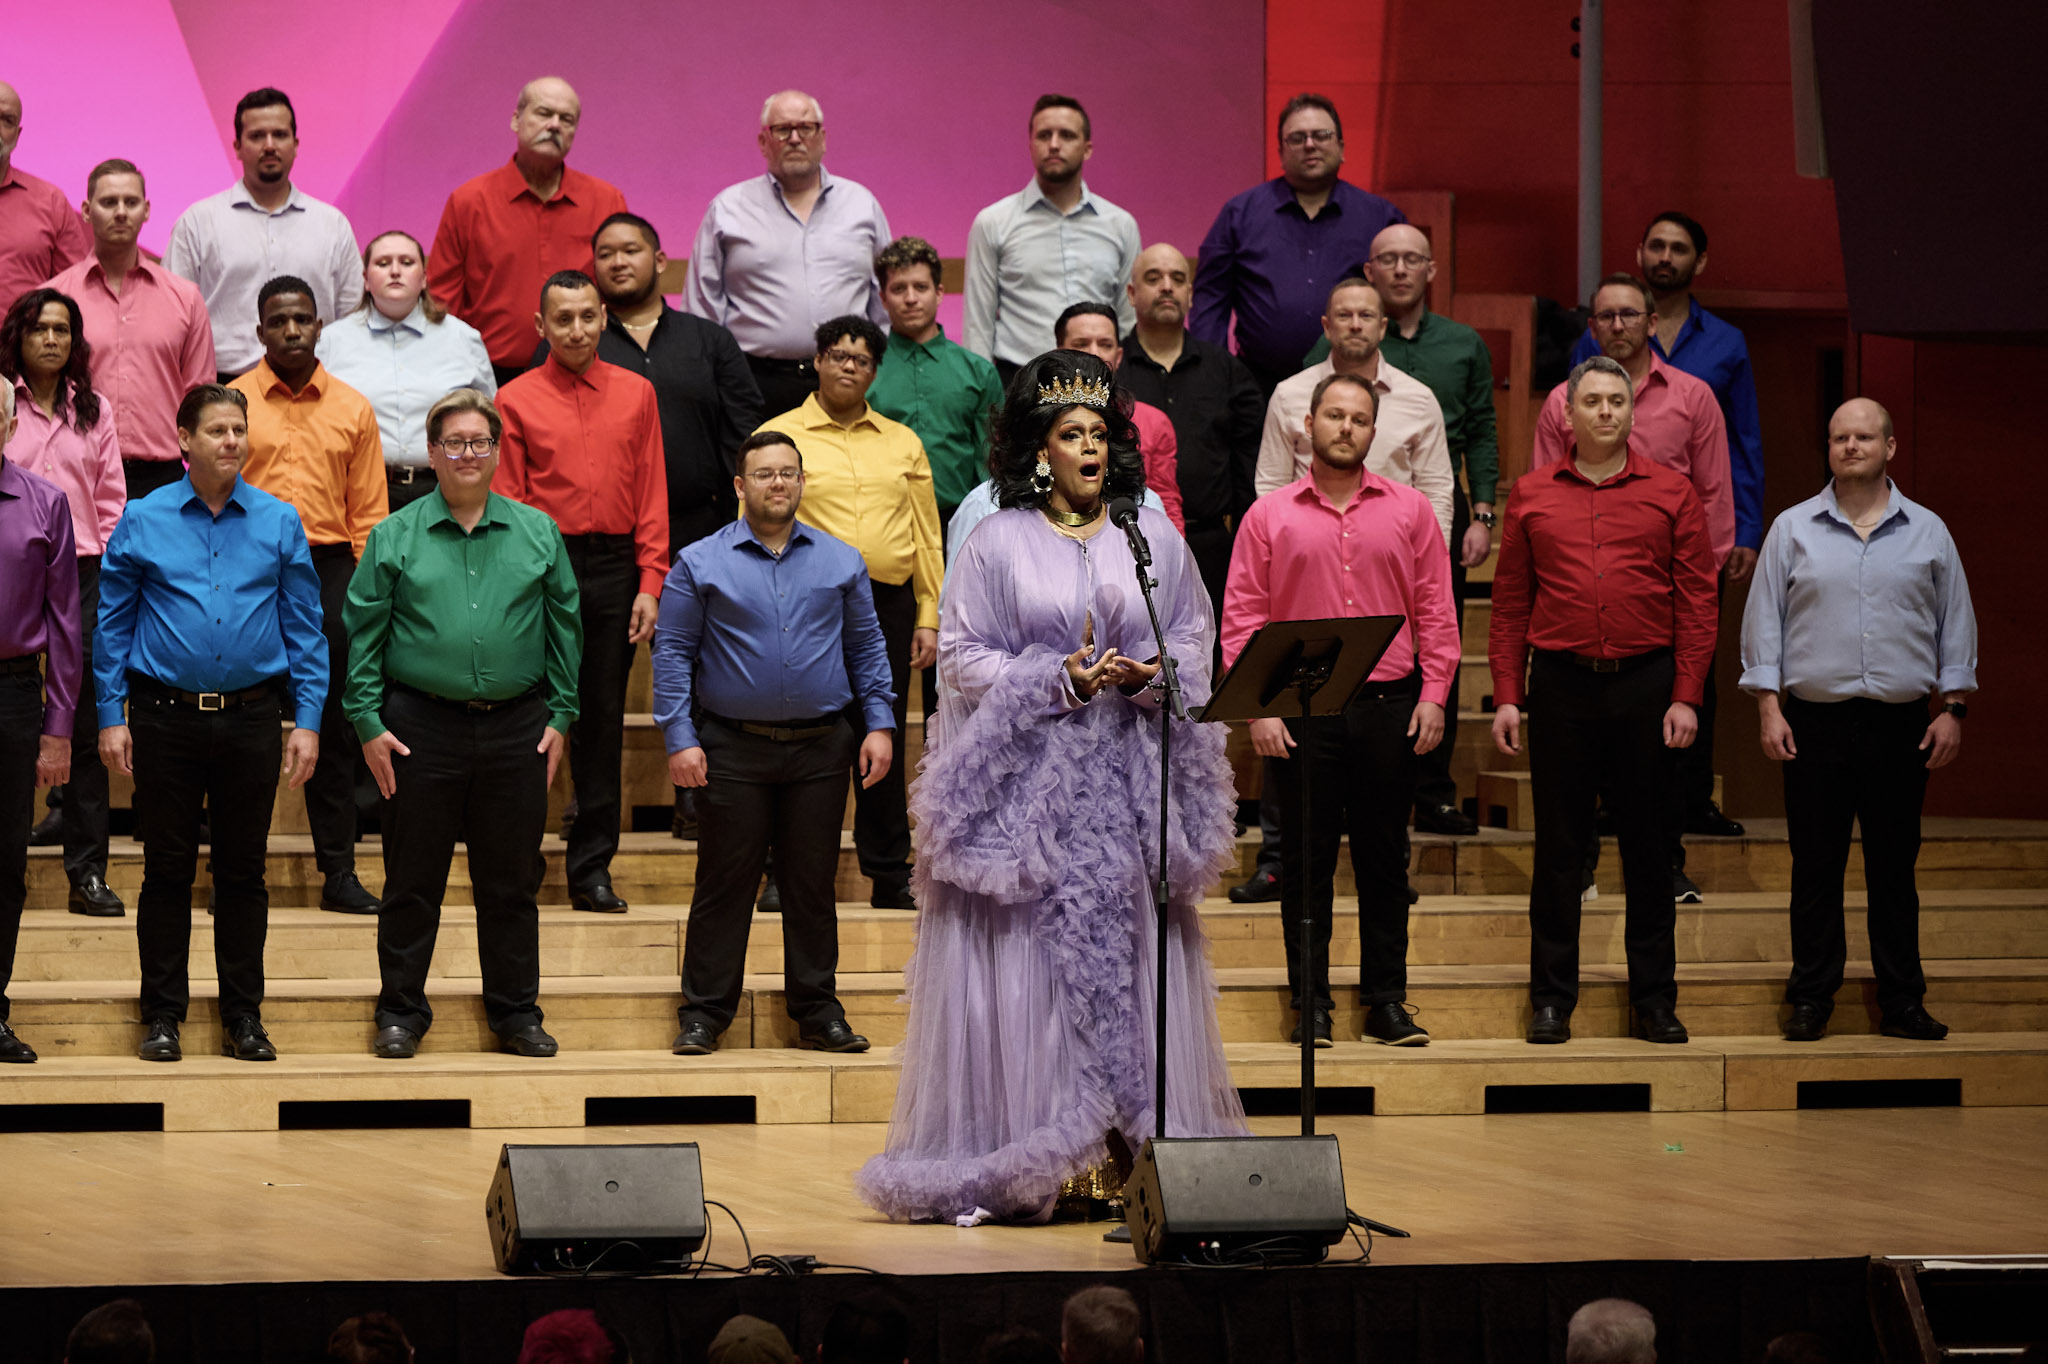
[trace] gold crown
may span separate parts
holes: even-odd
[[[1038,388],[1039,406],[1051,405],[1060,407],[1085,406],[1099,410],[1108,408],[1110,398],[1110,386],[1106,381],[1098,379],[1055,380],[1051,385],[1041,384]]]

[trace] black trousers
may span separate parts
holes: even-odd
[[[748,355],[747,362],[762,396],[761,412],[764,418],[771,418],[801,406],[807,397],[816,391],[818,378],[813,359],[786,360]]]
[[[164,460],[123,459],[123,468],[127,500],[134,501],[160,488],[176,482],[186,474],[183,460],[173,458]]]
[[[672,565],[675,558],[684,547],[731,524],[737,517],[737,503],[728,495],[724,500],[716,502],[698,502],[688,506],[679,506],[673,499],[670,503],[668,562]]]
[[[392,758],[396,787],[386,804],[383,839],[386,881],[377,927],[381,988],[375,1015],[377,1027],[401,1026],[423,1035],[433,1022],[426,989],[455,844],[465,837],[476,915],[484,1006],[490,1029],[501,1035],[541,1023],[536,858],[547,817],[546,757],[537,750],[547,721],[546,703],[538,694],[484,713],[392,688],[381,712],[392,731],[412,752]]]
[[[86,555],[77,557],[83,652],[83,684],[72,736],[70,778],[61,788],[51,788],[49,806],[62,810],[63,856],[66,875],[73,884],[89,875],[105,876],[108,852],[110,795],[108,774],[98,755],[97,708],[93,701],[93,634],[99,612],[100,555]]]
[[[1670,701],[1675,668],[1670,651],[1661,649],[1620,673],[1596,673],[1550,653],[1536,652],[1531,669],[1527,736],[1535,816],[1534,869],[1530,902],[1532,1006],[1572,1011],[1577,1000],[1582,850],[1593,837],[1597,798],[1606,790],[1617,828],[1626,891],[1625,936],[1630,1001],[1638,1010],[1675,1007],[1675,914],[1670,871],[1673,765],[1662,735],[1662,721]]]
[[[1792,730],[1798,757],[1784,764],[1785,803],[1792,858],[1791,929],[1794,966],[1786,988],[1786,1001],[1830,1011],[1843,980],[1846,946],[1843,884],[1855,820],[1859,821],[1868,900],[1867,923],[1880,1012],[1888,1017],[1923,1000],[1925,989],[1918,944],[1918,898],[1914,871],[1921,839],[1921,810],[1928,780],[1927,755],[1917,747],[1929,721],[1922,700],[1895,704],[1863,699],[1829,703],[1804,702],[1787,694],[1782,709]]]
[[[358,813],[356,789],[364,774],[360,748],[342,705],[348,661],[348,639],[343,620],[348,584],[357,563],[351,545],[314,545],[310,553],[320,581],[323,622],[330,658],[329,692],[321,713],[322,739],[316,768],[302,790],[318,870],[324,877],[354,871]]]
[[[629,640],[631,609],[640,579],[631,535],[587,534],[565,537],[571,565],[578,584],[584,637],[579,677],[579,718],[571,725],[569,759],[577,810],[569,831],[566,864],[567,881],[572,890],[585,891],[610,882],[610,866],[618,847],[621,824],[623,721],[627,686],[635,646]]]
[[[906,885],[910,874],[911,839],[907,811],[907,786],[905,768],[905,732],[909,675],[908,657],[916,621],[916,605],[912,582],[890,585],[869,580],[889,662],[895,728],[892,738],[892,762],[888,774],[870,788],[860,788],[858,773],[853,773],[855,806],[854,837],[861,872],[875,881],[877,890]],[[836,831],[840,817],[833,815],[830,826]]]
[[[1420,694],[1420,675],[1368,686],[1343,716],[1286,721],[1297,746],[1288,759],[1267,762],[1268,782],[1281,809],[1282,912],[1290,989],[1297,1010],[1307,993],[1316,1007],[1333,1007],[1328,962],[1336,864],[1341,838],[1348,834],[1359,903],[1361,938],[1360,1000],[1368,1006],[1405,1000],[1408,905],[1406,894],[1406,819],[1414,783],[1414,741],[1405,734]],[[1311,762],[1311,829],[1304,838],[1299,812],[1303,761]],[[1312,924],[1311,961],[1300,960],[1299,935],[1304,903]]]
[[[708,785],[698,792],[699,860],[686,934],[681,983],[686,1002],[678,1011],[681,1022],[703,1021],[720,1033],[732,1022],[741,993],[745,954],[755,898],[772,841],[782,906],[786,992],[789,1014],[807,1034],[845,1017],[835,991],[838,948],[834,889],[846,774],[859,748],[854,724],[842,715],[829,735],[785,742],[747,733],[706,716],[698,730],[709,771]]]
[[[396,468],[387,465],[387,487],[389,512],[394,513],[413,502],[418,501],[437,489],[439,483],[430,468],[422,469],[409,480],[401,476]]]
[[[267,930],[268,895],[265,880],[267,840],[282,754],[282,683],[273,696],[209,713],[168,696],[151,681],[130,673],[129,724],[132,732],[136,812],[149,831],[136,919],[141,978],[142,1021],[185,1020],[189,1002],[188,966],[199,827],[204,816],[211,830],[210,861],[215,894],[213,924],[222,1023],[258,1015],[264,992],[263,953]]]
[[[1418,759],[1414,802],[1417,807],[1460,804],[1457,787],[1451,772],[1460,704],[1459,689],[1460,669],[1454,669],[1444,708],[1444,736],[1438,746]],[[1470,504],[1463,485],[1454,483],[1454,511],[1451,529],[1450,556],[1454,607],[1459,627],[1462,632],[1464,595],[1468,572],[1462,562],[1461,545],[1470,523]]]
[[[7,992],[16,955],[18,934],[25,902],[28,837],[35,806],[35,770],[44,718],[45,702],[41,676],[33,672],[0,674],[0,1023],[9,1019]]]

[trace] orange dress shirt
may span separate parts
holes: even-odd
[[[292,505],[300,514],[309,544],[314,546],[348,543],[360,561],[370,530],[388,514],[388,490],[378,424],[369,401],[318,365],[304,388],[294,395],[264,361],[229,385],[248,398],[249,450],[241,475],[250,484]]]
[[[525,367],[537,346],[534,321],[543,282],[558,270],[593,270],[592,238],[603,219],[628,207],[623,193],[605,181],[565,166],[556,195],[544,203],[533,193],[513,161],[466,182],[450,195],[431,248],[429,288],[448,310],[480,331],[494,365]]]
[[[667,476],[654,386],[640,375],[597,359],[581,375],[571,371],[550,355],[540,366],[507,383],[496,396],[504,427],[494,491],[548,513],[565,535],[630,534],[634,537],[641,593],[659,597],[668,566]]]

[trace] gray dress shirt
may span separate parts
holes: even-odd
[[[1071,303],[1107,303],[1117,308],[1119,336],[1135,328],[1135,316],[1125,288],[1141,248],[1138,224],[1130,213],[1082,187],[1082,198],[1071,212],[1062,213],[1045,196],[1035,179],[1019,193],[1004,197],[977,214],[970,231],[965,268],[964,345],[983,356],[1020,365],[1055,347],[1053,331],[1057,318]]]
[[[352,227],[340,210],[293,187],[286,203],[274,213],[257,206],[242,180],[225,191],[192,204],[176,221],[163,262],[168,270],[198,286],[211,322],[217,365],[222,372],[240,375],[264,357],[257,335],[257,298],[262,285],[278,275],[296,275],[311,286],[320,320],[331,324],[352,312],[362,297],[363,263]]]

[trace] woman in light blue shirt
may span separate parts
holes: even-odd
[[[426,253],[413,236],[393,229],[374,237],[364,251],[364,298],[355,312],[324,329],[317,348],[321,361],[335,378],[359,391],[369,400],[377,414],[389,482],[390,509],[394,511],[433,490],[436,484],[428,459],[424,419],[433,405],[456,388],[471,387],[494,397],[496,384],[488,353],[477,330],[450,314],[426,290]]]

